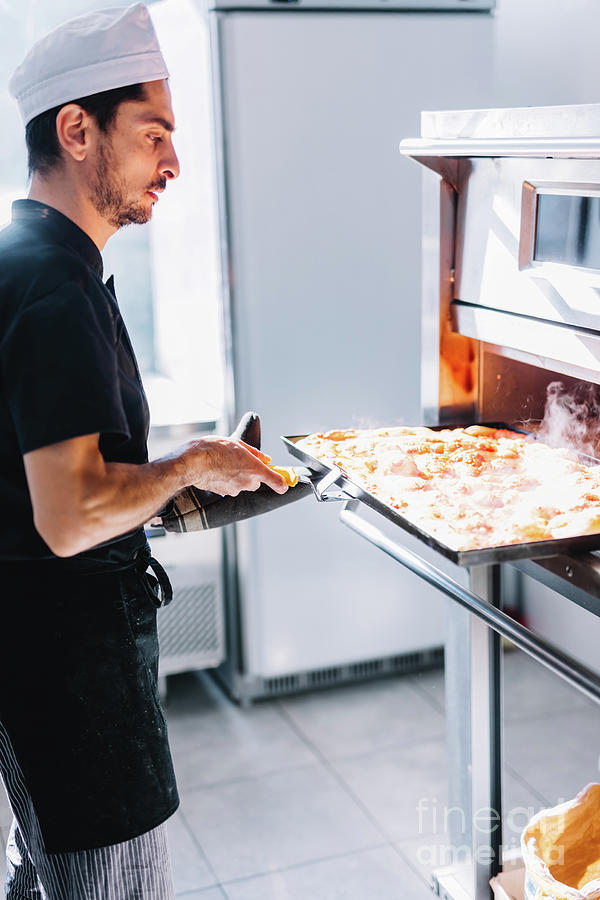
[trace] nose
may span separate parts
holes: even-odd
[[[175,151],[173,144],[169,141],[169,152],[165,156],[161,163],[160,172],[169,180],[177,178],[180,172],[180,167],[178,157]]]

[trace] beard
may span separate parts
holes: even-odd
[[[146,224],[152,216],[152,206],[148,207],[139,200],[132,200],[128,194],[127,187],[124,181],[119,175],[109,139],[100,145],[97,166],[91,188],[90,198],[95,209],[112,227],[119,229],[130,224]],[[166,188],[166,178],[157,180],[147,187],[146,191]]]

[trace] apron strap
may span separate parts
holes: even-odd
[[[146,574],[147,569],[151,569],[155,577],[156,584],[153,586],[149,579],[153,576],[147,576],[144,580],[144,584],[149,595],[154,602],[160,607],[164,607],[170,604],[173,598],[173,589],[167,573],[163,567],[151,554],[148,548],[145,548],[138,553],[136,561],[136,570],[142,575]],[[153,588],[158,585],[160,592],[159,597]]]

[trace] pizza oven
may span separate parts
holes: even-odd
[[[593,463],[600,453],[600,115],[600,105],[586,106],[422,113],[422,137],[403,141],[400,152],[423,166],[423,243],[422,376],[423,425],[496,424],[541,433],[547,442],[570,445]],[[446,594],[453,602],[445,656],[449,767],[449,808],[464,813],[449,819],[450,844],[470,848],[471,854],[433,876],[437,895],[455,900],[489,900],[489,879],[509,865],[502,848],[502,636],[595,700],[600,702],[600,676],[502,610],[502,585],[517,571],[524,572],[595,615],[600,615],[600,554],[600,535],[569,541],[549,541],[446,556],[434,542],[408,540],[406,531],[367,515],[367,505],[394,522],[394,516],[332,468],[313,486],[319,499],[344,500],[341,522]],[[289,437],[288,449],[302,458]]]
[[[529,431],[542,430],[544,439],[596,457],[598,453],[600,380],[600,104],[565,107],[422,113],[421,138],[403,141],[400,152],[423,165],[423,242],[422,389],[424,423],[500,422]],[[510,569],[519,569],[596,614],[600,614],[600,556],[567,545],[554,555],[468,568],[469,589],[487,606],[488,620],[463,606],[454,609],[446,661],[450,768],[450,804],[471,811],[470,822],[478,809],[502,810],[501,636],[505,622],[493,622],[501,604],[501,579],[510,578]],[[489,898],[488,879],[502,869],[502,828],[471,829],[469,836],[475,862],[436,873],[439,896]],[[524,628],[516,644],[598,700],[600,683],[597,673],[583,672],[580,665]],[[452,844],[462,838],[450,832]]]
[[[423,271],[425,282],[423,317],[423,400],[426,417],[437,423],[470,419],[534,425],[543,418],[548,385],[561,380],[566,390],[582,383],[600,385],[600,105],[534,109],[423,113],[421,139],[403,141],[401,151],[425,166],[424,195]]]

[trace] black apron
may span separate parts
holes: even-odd
[[[152,560],[142,531],[121,543],[120,551],[114,549],[111,562],[82,572],[43,561],[28,566],[3,564],[1,569],[4,598],[2,620],[3,645],[0,654],[0,718],[11,740],[35,807],[48,853],[97,848],[128,840],[160,824],[177,809],[178,799],[165,722],[157,691],[158,653],[156,614],[158,606],[169,599],[169,587],[161,568]],[[149,564],[159,574],[159,580],[146,572]]]

